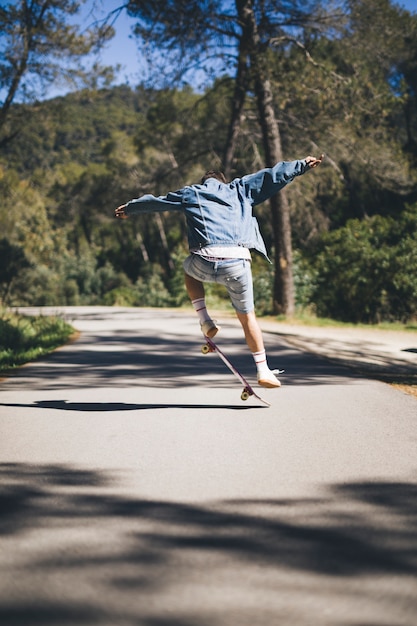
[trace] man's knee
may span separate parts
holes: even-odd
[[[243,327],[244,326],[249,326],[250,324],[257,323],[255,311],[253,308],[251,311],[247,312],[241,312],[237,310],[236,311],[237,316]]]

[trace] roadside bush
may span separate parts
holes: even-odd
[[[407,322],[417,314],[417,207],[401,214],[397,220],[377,215],[364,220],[356,219],[348,222],[344,227],[332,232],[324,234],[315,255],[310,258],[312,283],[310,297],[319,316],[328,317],[349,322],[377,323],[383,321],[396,321]]]
[[[171,306],[176,306],[180,307],[184,305],[190,304],[188,296],[185,288],[184,281],[183,261],[189,254],[188,249],[185,245],[180,244],[171,255],[172,260],[174,264],[174,271],[168,282],[168,287],[172,303]]]
[[[293,257],[294,280],[295,296],[295,301],[296,309],[302,312],[308,311],[314,315],[315,313],[314,299],[315,279],[316,274],[312,267],[311,260],[303,255],[300,250],[293,250]]]
[[[258,255],[252,253],[252,267],[253,279],[254,299],[257,315],[267,315],[272,314],[273,291],[274,275],[274,266]]]
[[[3,237],[0,241],[0,257],[1,261],[0,266],[0,300],[4,303],[8,302],[9,293],[13,282],[26,270],[31,266],[26,256],[24,250],[19,246],[13,244],[7,239]]]
[[[137,294],[133,287],[121,286],[123,287],[118,287],[107,292],[104,296],[103,301],[103,305],[108,306],[120,306],[124,307],[135,306],[137,299]]]
[[[15,347],[19,347],[21,340],[21,333],[18,327],[10,322],[10,320],[6,319],[0,319],[0,345],[3,350],[9,350]]]
[[[65,343],[74,332],[73,328],[60,317],[26,316],[7,312],[3,312],[0,318],[0,370],[14,367],[35,359],[50,352],[57,347]]]
[[[168,290],[165,286],[161,276],[155,267],[152,267],[148,275],[144,277],[139,277],[135,284],[135,290],[136,298],[135,305],[138,306],[161,307],[167,306],[168,307],[173,305],[173,300]]]

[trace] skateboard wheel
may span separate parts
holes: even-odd
[[[201,352],[204,354],[208,354],[210,351],[210,347],[206,344],[201,347]]]
[[[249,394],[247,390],[243,390],[241,394],[241,400],[246,401],[249,397],[250,394]]]

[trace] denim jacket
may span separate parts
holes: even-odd
[[[241,246],[256,250],[268,258],[264,242],[259,230],[257,219],[252,215],[252,207],[261,203],[268,199],[289,183],[297,176],[305,173],[309,168],[304,159],[287,162],[279,162],[274,167],[261,170],[256,173],[247,175],[225,184],[213,178],[206,180],[204,184],[194,184],[158,197],[148,194],[127,203],[125,209],[126,215],[177,210],[185,214],[187,225],[189,249],[195,249],[210,245],[233,246]]]

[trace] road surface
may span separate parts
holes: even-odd
[[[270,365],[285,370],[282,389],[260,391],[273,406],[266,408],[253,399],[241,402],[239,385],[215,354],[201,355],[202,342],[193,313],[141,309],[67,308],[67,317],[81,331],[78,339],[47,358],[24,367],[0,383],[0,623],[9,626],[374,626],[417,626],[417,400],[382,382],[361,378],[352,370],[293,346],[277,333],[265,335]],[[254,366],[235,321],[225,320],[217,342],[253,382]]]

